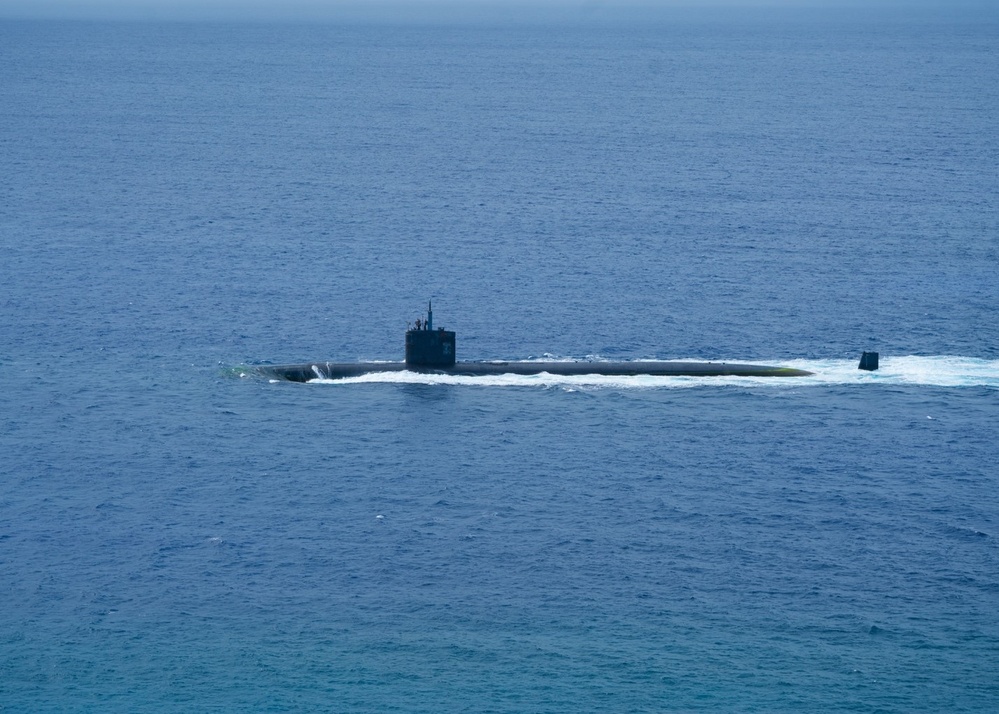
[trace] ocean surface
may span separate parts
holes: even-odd
[[[389,712],[997,712],[999,695],[999,16],[985,6],[974,12],[662,13],[644,21],[220,23],[0,22],[0,710],[14,712]],[[817,374],[801,379],[602,377],[436,377],[402,373],[304,385],[264,380],[247,364],[401,359],[404,331],[433,298],[436,324],[457,331],[459,359],[736,359],[802,367]],[[855,369],[862,349],[882,353],[878,373]]]

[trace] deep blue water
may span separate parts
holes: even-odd
[[[0,709],[12,711],[724,711],[991,712],[999,709],[999,372],[999,23],[993,10],[975,14],[674,16],[640,24],[348,24],[286,25],[0,22]],[[460,359],[577,357],[742,359],[804,366],[817,376],[800,380],[399,377],[301,385],[240,376],[250,363],[401,358],[403,330],[433,296],[436,322],[457,331]],[[861,349],[880,350],[883,369],[871,375],[854,369]]]

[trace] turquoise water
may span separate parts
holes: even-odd
[[[996,446],[999,105],[996,17],[850,19],[775,13],[760,18],[677,18],[641,25],[313,25],[0,23],[0,283],[0,707],[10,711],[994,711],[999,705],[999,507]],[[434,297],[435,323],[458,332],[458,359],[719,359],[784,364],[816,372],[804,379],[378,376],[301,385],[256,379],[239,364],[402,358],[404,329]],[[855,369],[862,349],[881,352],[878,373]]]

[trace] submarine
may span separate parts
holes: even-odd
[[[407,329],[405,336],[405,362],[357,362],[353,363],[317,362],[283,365],[258,365],[254,368],[265,377],[296,382],[308,382],[316,379],[333,380],[360,376],[365,374],[403,371],[464,376],[513,375],[535,375],[545,373],[562,376],[599,375],[606,376],[684,376],[701,377],[724,376],[765,377],[795,377],[812,376],[812,372],[788,367],[718,362],[672,361],[456,361],[456,333],[433,326],[432,303],[428,303],[426,320],[418,319],[414,328]]]

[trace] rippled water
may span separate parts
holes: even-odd
[[[788,14],[595,26],[240,25],[0,23],[0,242],[0,454],[0,706],[13,711],[994,711],[999,703],[999,508],[996,441],[999,98],[995,15],[849,19]],[[471,378],[395,373],[297,385],[249,376],[239,364],[401,358],[403,330],[433,296],[436,323],[457,331],[459,359],[704,359],[784,364],[816,373],[797,379],[513,376]],[[879,372],[856,370],[861,349],[881,352]]]

